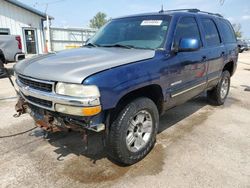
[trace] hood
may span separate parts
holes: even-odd
[[[56,53],[45,55],[38,56],[31,59],[24,60],[17,63],[14,68],[16,73],[35,78],[45,80],[58,81],[62,82],[77,83],[81,83],[87,77],[95,73],[118,66],[143,60],[149,59],[154,57],[156,51],[150,50],[133,49],[113,48],[91,48],[85,47],[80,49],[67,50]]]

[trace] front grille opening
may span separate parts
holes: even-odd
[[[45,107],[52,108],[52,102],[50,101],[45,100],[36,98],[31,96],[25,96],[26,99],[34,103],[35,104],[37,104]]]
[[[35,81],[24,78],[20,76],[18,76],[18,80],[23,84],[32,88],[35,89],[42,91],[48,92],[52,92],[52,84],[49,84]]]

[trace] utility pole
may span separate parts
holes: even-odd
[[[48,52],[51,52],[51,46],[50,31],[50,21],[48,13],[47,15],[48,3],[46,3],[46,7],[45,11],[46,15],[46,44]]]
[[[45,43],[46,50],[44,51],[51,52],[51,42],[50,27],[50,19],[48,14],[47,13],[48,8],[49,4],[53,4],[58,3],[66,0],[55,0],[55,1],[44,3],[37,2],[33,5],[34,7],[38,5],[42,5],[44,6],[45,4],[45,8],[46,22],[46,42],[45,40],[46,44]]]

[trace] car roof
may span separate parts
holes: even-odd
[[[114,19],[129,18],[133,17],[148,16],[166,15],[171,16],[182,16],[199,15],[204,15],[213,17],[222,18],[224,17],[220,15],[221,14],[206,12],[207,11],[202,11],[198,9],[179,9],[175,10],[165,10],[167,11],[162,10],[158,12],[145,13],[139,14],[130,15],[116,18]]]

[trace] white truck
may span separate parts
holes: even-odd
[[[25,58],[25,54],[22,52],[22,48],[21,37],[17,35],[0,35],[0,78],[5,76],[4,64],[10,62],[16,62]]]

